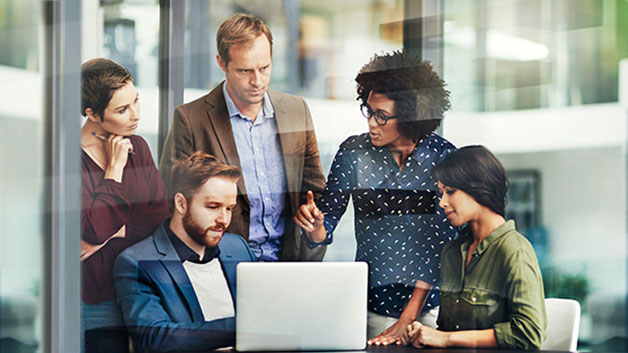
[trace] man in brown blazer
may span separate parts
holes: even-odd
[[[232,221],[227,231],[243,236],[261,261],[322,260],[325,249],[310,249],[292,219],[308,190],[318,193],[324,188],[325,180],[321,167],[316,138],[308,106],[303,99],[268,88],[272,64],[272,34],[266,25],[255,16],[238,14],[223,23],[217,32],[218,62],[227,79],[208,94],[194,101],[178,106],[161,155],[160,171],[167,186],[170,182],[171,165],[178,159],[186,157],[201,149],[226,163],[241,168],[243,176],[238,182],[237,206],[232,210]]]

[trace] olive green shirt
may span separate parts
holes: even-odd
[[[437,322],[439,329],[447,331],[494,329],[496,340],[500,348],[519,349],[539,349],[546,336],[546,316],[542,278],[537,259],[533,248],[527,239],[515,230],[515,223],[511,219],[496,229],[480,243],[473,253],[469,265],[465,269],[465,263],[469,247],[473,239],[470,227],[462,231],[460,237],[446,245],[443,250],[439,317]]]

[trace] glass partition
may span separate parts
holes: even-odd
[[[509,173],[511,184],[507,214],[516,220],[518,227],[534,245],[543,272],[546,296],[577,299],[583,309],[579,349],[624,351],[626,347],[627,248],[626,131],[626,106],[619,103],[619,87],[626,87],[628,81],[620,79],[620,60],[628,58],[628,7],[626,1],[467,1],[449,0],[444,2],[444,76],[452,95],[452,109],[445,119],[444,136],[459,146],[482,143],[495,151]]]
[[[158,132],[159,112],[158,68],[159,52],[159,1],[147,0],[133,0],[129,1],[101,1],[97,11],[99,15],[95,18],[100,22],[95,27],[101,30],[92,34],[103,38],[101,45],[95,53],[82,59],[86,60],[94,56],[99,56],[111,59],[128,69],[134,78],[134,83],[140,95],[141,117],[137,134],[141,136],[148,142],[153,158],[157,163],[159,154],[157,136]]]
[[[44,235],[48,234],[44,227],[45,210],[44,199],[46,184],[44,166],[43,119],[43,82],[41,49],[43,44],[42,2],[9,0],[0,2],[0,62],[0,94],[3,98],[0,102],[0,352],[35,352],[41,349],[42,340],[42,319],[44,302],[42,293],[43,243]]]
[[[310,108],[316,130],[324,175],[328,173],[331,163],[340,143],[350,136],[368,131],[368,127],[359,110],[354,79],[361,67],[375,54],[402,48],[403,38],[404,1],[397,0],[357,1],[285,1],[277,0],[260,2],[252,0],[236,1],[220,1],[188,0],[186,4],[186,22],[185,81],[184,102],[188,102],[207,93],[225,78],[216,61],[216,31],[222,22],[237,12],[252,13],[264,20],[273,33],[273,64],[271,80],[271,87],[288,93],[304,96]],[[336,231],[334,245],[328,248],[325,260],[353,260],[355,252],[355,243],[353,229],[353,211],[350,205]]]
[[[445,0],[444,39],[445,76],[451,88],[454,108],[460,111],[502,111],[601,103],[617,101],[618,69],[620,60],[628,55],[626,18],[628,9],[625,1],[607,0],[545,1],[541,0],[525,1],[510,0],[502,1],[485,0],[475,2],[460,0]]]
[[[483,144],[495,152],[506,168],[511,181],[507,213],[533,244],[543,271],[546,296],[578,299],[583,309],[579,348],[600,351],[627,351],[628,233],[627,142],[627,106],[620,104],[620,87],[628,87],[627,74],[620,72],[620,61],[628,58],[628,3],[623,0],[442,0],[443,14],[443,75],[452,98],[452,108],[444,120],[442,135],[456,145]],[[185,0],[184,103],[208,93],[225,78],[216,61],[215,34],[220,23],[236,12],[250,12],[264,19],[274,34],[272,88],[305,97],[312,113],[325,175],[340,143],[348,137],[368,130],[356,99],[354,76],[373,54],[402,48],[406,0],[300,0],[233,0],[225,1]],[[0,100],[0,352],[37,352],[42,348],[42,313],[47,305],[42,299],[44,254],[50,251],[42,246],[46,233],[44,196],[51,182],[44,177],[44,98],[42,67],[53,58],[42,56],[44,26],[41,18],[43,2],[4,0],[0,4],[0,96],[11,98]],[[156,161],[159,154],[158,137],[159,107],[158,81],[159,44],[159,2],[154,0],[102,0],[85,4],[94,16],[84,27],[84,42],[97,43],[84,53],[83,61],[96,56],[108,57],[127,67],[134,74],[143,113],[138,134],[146,139]],[[334,243],[328,250],[325,261],[351,261],[356,254],[351,205],[336,231]]]

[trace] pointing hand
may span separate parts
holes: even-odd
[[[308,191],[307,196],[306,203],[300,206],[294,219],[297,224],[305,231],[308,233],[316,232],[316,231],[320,230],[324,220],[324,215],[319,209],[316,205],[314,201],[314,196],[312,191]]]

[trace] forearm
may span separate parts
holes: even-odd
[[[415,320],[419,315],[424,305],[426,299],[431,287],[428,283],[418,280],[417,279],[412,295],[402,313],[399,320],[405,322],[409,323]]]
[[[321,243],[326,239],[327,235],[327,233],[324,225],[321,225],[320,227],[310,232],[308,231],[305,232],[307,236],[310,241],[311,242],[316,244]]]
[[[160,323],[152,326],[136,327],[129,327],[131,336],[142,352],[171,352],[175,351],[196,352],[204,352],[218,348],[235,345],[235,323],[234,318],[226,318],[208,322],[183,324],[179,323]]]
[[[495,336],[495,329],[487,329],[485,330],[476,330],[458,331],[448,332],[448,337],[446,345],[448,347],[454,347],[473,348],[477,347],[488,348],[497,348],[498,346]]]
[[[88,191],[83,187],[81,218],[81,238],[91,244],[95,245],[102,244],[106,241],[124,225],[129,221],[131,210],[131,206],[119,184],[113,181],[108,180],[104,180],[102,184],[94,190]]]
[[[104,179],[110,179],[121,184],[124,171],[124,167],[125,166],[120,163],[112,162],[107,167],[105,172]]]

